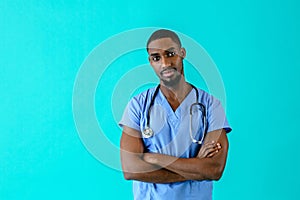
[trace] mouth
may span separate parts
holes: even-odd
[[[170,77],[174,75],[177,70],[176,68],[170,67],[166,69],[163,70],[163,72],[162,70],[160,74],[164,77]]]

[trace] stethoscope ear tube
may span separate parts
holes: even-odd
[[[154,93],[151,99],[149,107],[147,113],[146,121],[146,125],[143,131],[142,132],[144,138],[149,138],[153,136],[154,134],[153,129],[152,131],[152,127],[151,129],[149,125],[150,123],[150,112],[152,107],[154,103],[155,97],[156,97],[160,87],[160,83],[156,88]],[[146,97],[146,101],[147,101],[147,95]],[[146,104],[146,102],[144,103]]]
[[[206,110],[204,105],[198,102],[194,103],[193,103],[190,108],[190,118],[189,131],[190,137],[193,143],[200,144],[200,146],[203,142],[206,131]],[[193,109],[194,106],[200,106],[200,109],[198,110],[201,110],[202,116],[203,132],[201,136],[201,140],[196,140],[193,135],[192,126],[192,119],[193,113],[192,115]]]
[[[190,135],[192,142],[200,145],[202,144],[206,133],[207,122],[206,119],[206,110],[205,106],[201,103],[199,101],[199,95],[198,90],[194,85],[190,84],[192,86],[196,93],[196,102],[191,105],[190,108]],[[201,140],[197,140],[193,137],[192,130],[192,116],[193,106],[200,106],[200,109],[202,113],[202,117],[203,131],[201,138]]]

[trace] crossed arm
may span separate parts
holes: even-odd
[[[219,180],[225,167],[228,148],[228,140],[224,129],[213,131],[208,133],[198,154],[195,158],[179,158],[163,154],[149,153],[144,153],[144,146],[140,132],[125,126],[123,129],[121,140],[121,158],[123,173],[126,180],[137,180],[145,182],[160,183],[178,182],[188,180]]]

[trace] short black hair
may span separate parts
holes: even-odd
[[[169,38],[173,40],[176,44],[178,44],[179,47],[181,47],[181,42],[177,34],[174,32],[170,30],[164,29],[160,29],[156,31],[152,33],[152,34],[148,40],[147,42],[147,46],[146,47],[148,52],[148,47],[150,43],[151,42],[158,39],[165,38]]]

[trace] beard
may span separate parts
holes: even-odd
[[[181,73],[177,71],[177,69],[173,67],[170,67],[164,70],[160,73],[161,77],[162,78],[160,78],[163,83],[166,87],[174,87],[180,82],[182,74]],[[163,76],[163,72],[166,70],[173,70],[175,71],[173,76],[168,78],[166,78]]]

